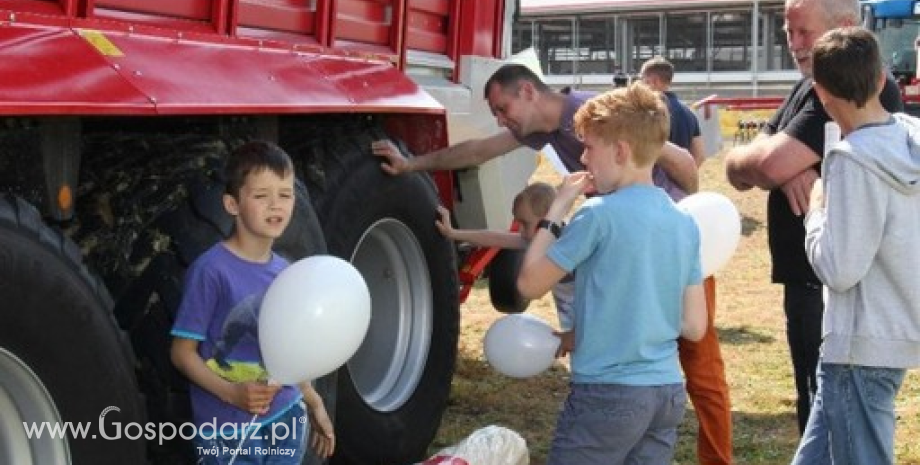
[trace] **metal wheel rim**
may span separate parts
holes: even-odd
[[[433,313],[433,299],[428,267],[423,250],[413,232],[400,221],[387,218],[372,224],[358,242],[351,261],[364,277],[371,295],[372,311],[370,326],[362,345],[347,364],[354,386],[365,402],[377,411],[390,412],[403,406],[414,393],[425,370],[431,340]]]
[[[0,407],[0,463],[31,464],[71,464],[68,442],[66,438],[53,438],[47,429],[51,427],[64,427],[53,399],[40,379],[20,358],[0,346]],[[40,428],[44,425],[42,437],[29,438],[26,427]]]

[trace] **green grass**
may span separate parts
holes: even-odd
[[[716,325],[719,333],[732,399],[735,462],[739,464],[788,464],[798,441],[794,402],[795,398],[791,364],[786,344],[780,287],[769,283],[770,263],[766,244],[765,193],[761,191],[735,192],[725,181],[722,157],[715,157],[705,163],[701,172],[701,189],[723,193],[733,200],[743,218],[743,236],[733,259],[717,274],[718,298]],[[482,350],[483,337],[491,322],[502,316],[493,310],[489,302],[487,286],[479,285],[462,308],[461,340],[457,370],[449,405],[430,453],[458,443],[476,429],[493,424],[505,426],[521,434],[527,442],[532,464],[544,464],[559,407],[568,390],[567,360],[558,361],[549,371],[530,379],[518,380],[501,376],[487,365]],[[920,465],[920,447],[914,438],[920,436],[920,376],[910,371],[897,401],[898,425],[896,443],[896,464]],[[675,464],[695,464],[696,420],[690,405],[681,429]],[[529,311],[554,324],[556,320],[551,298],[547,296],[531,304]],[[543,164],[535,177],[555,182],[555,175]]]

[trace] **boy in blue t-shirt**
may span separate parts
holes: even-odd
[[[308,408],[311,425],[311,445],[320,457],[329,457],[334,449],[335,441],[332,424],[321,398],[308,381],[296,386],[283,386],[269,381],[261,360],[257,328],[259,307],[267,288],[288,262],[272,251],[273,241],[281,235],[291,220],[295,200],[293,165],[288,155],[279,146],[266,142],[256,141],[245,144],[231,154],[226,166],[227,184],[223,200],[225,210],[235,218],[234,231],[227,239],[211,247],[194,262],[186,274],[185,291],[172,332],[171,357],[174,365],[189,378],[193,420],[199,430],[195,441],[200,463],[281,463],[300,464],[305,451],[304,402]]]
[[[663,100],[643,83],[636,83],[590,98],[577,112],[573,122],[586,147],[581,158],[588,171],[567,175],[527,251],[517,283],[524,298],[539,298],[568,273],[575,271],[574,333],[571,343],[571,391],[560,414],[548,458],[548,465],[641,463],[655,465],[672,463],[679,424],[685,412],[686,394],[678,358],[678,336],[695,341],[704,336],[707,319],[700,263],[700,235],[692,216],[679,210],[667,194],[653,184],[652,167],[668,135],[669,116]],[[591,190],[597,194],[584,202],[557,240],[554,231],[577,197]]]

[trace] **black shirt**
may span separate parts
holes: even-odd
[[[784,284],[821,284],[807,258],[804,244],[805,238],[805,230],[802,217],[793,214],[787,198],[781,189],[775,188],[769,192],[767,213],[769,245],[772,261],[772,282]],[[824,126],[830,119],[813,88],[811,78],[802,78],[794,87],[789,95],[765,127],[764,131],[771,135],[781,131],[807,145],[814,153],[823,158],[824,148]],[[893,78],[889,75],[885,86],[880,96],[881,103],[890,112],[903,112],[903,104],[898,87]],[[820,173],[820,161],[814,168]]]

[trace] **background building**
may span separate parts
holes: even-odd
[[[537,50],[548,83],[556,87],[569,86],[592,89],[609,88],[616,73],[636,74],[642,62],[659,54],[674,63],[677,72],[673,88],[684,100],[695,100],[715,93],[721,96],[783,96],[800,76],[789,53],[783,28],[783,0],[678,0],[656,1],[624,0],[520,0],[520,9],[513,28],[512,47],[514,53],[532,46]]]

